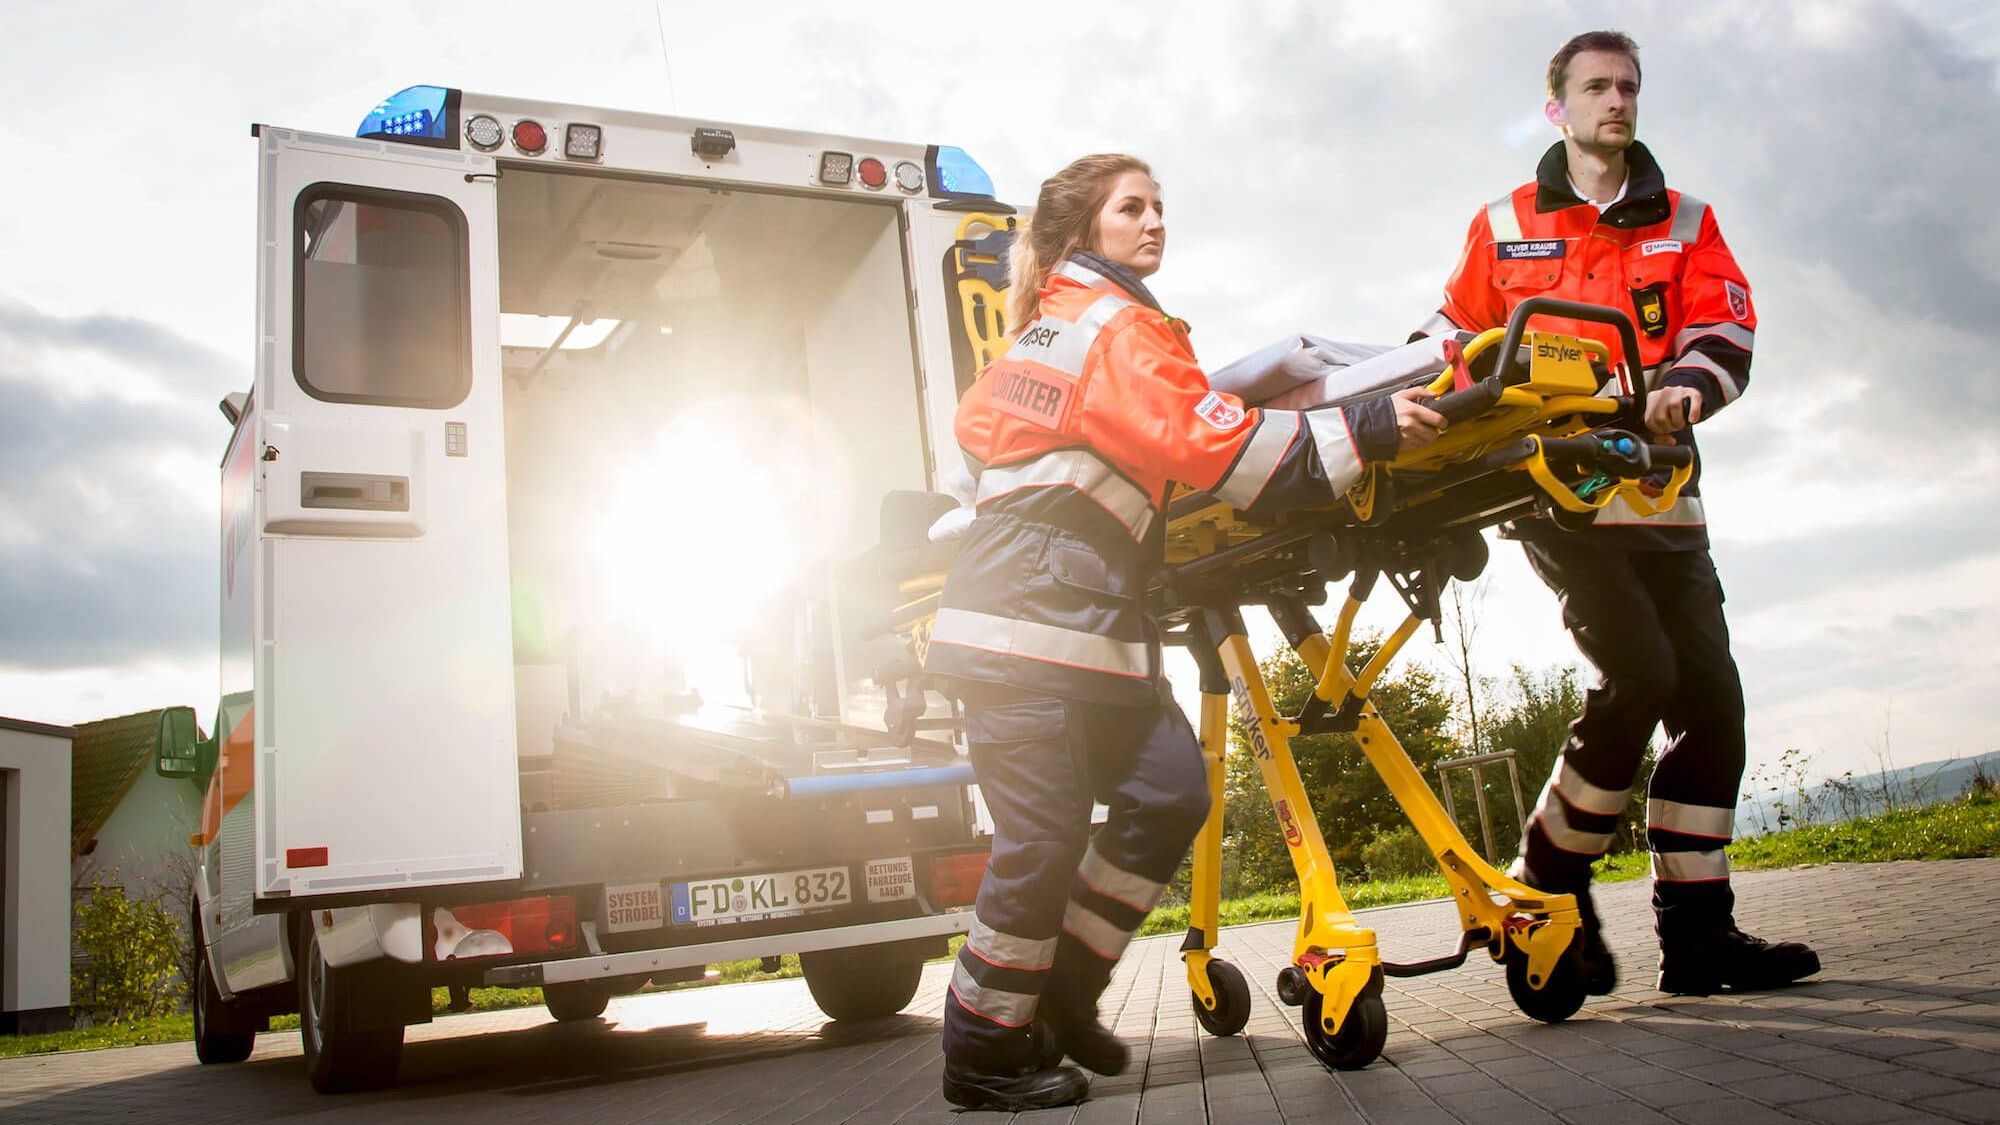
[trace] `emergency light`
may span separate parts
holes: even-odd
[[[433,147],[459,148],[458,110],[461,93],[455,89],[425,85],[406,88],[377,104],[357,128],[355,136],[362,138],[378,138]]]
[[[995,192],[990,175],[964,150],[954,146],[930,146],[926,156],[932,197],[947,199],[993,199]]]

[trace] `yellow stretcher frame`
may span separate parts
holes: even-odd
[[[1642,416],[1644,403],[1598,396],[1610,353],[1596,341],[1525,329],[1539,314],[1598,321],[1619,329],[1626,358],[1640,355],[1629,319],[1615,310],[1536,297],[1520,305],[1507,327],[1478,335],[1431,385],[1435,407],[1452,420],[1436,442],[1376,467],[1331,511],[1302,514],[1277,526],[1249,524],[1219,499],[1185,491],[1169,505],[1164,577],[1152,600],[1162,622],[1192,653],[1201,672],[1200,738],[1212,808],[1194,843],[1189,932],[1182,948],[1195,1015],[1211,1035],[1235,1035],[1248,1021],[1251,994],[1240,970],[1217,955],[1225,767],[1231,699],[1280,825],[1300,886],[1301,910],[1291,961],[1277,981],[1281,1000],[1300,1007],[1307,1045],[1325,1066],[1356,1069],[1378,1058],[1387,1034],[1383,979],[1453,969],[1479,947],[1505,966],[1510,993],[1526,1015],[1557,1023],[1580,1009],[1586,987],[1574,948],[1582,921],[1573,895],[1545,893],[1508,876],[1476,853],[1368,698],[1375,682],[1425,620],[1438,621],[1438,592],[1452,577],[1471,578],[1486,560],[1478,529],[1535,511],[1589,514],[1621,498],[1642,515],[1670,508],[1692,473],[1692,457],[1607,424]],[[1349,731],[1429,849],[1452,892],[1462,936],[1455,954],[1412,964],[1390,963],[1346,903],[1290,748],[1293,737],[1330,730]],[[1267,606],[1317,683],[1300,716],[1278,714],[1240,614],[1251,603]],[[1385,575],[1411,611],[1359,672],[1348,665],[1355,615]],[[944,575],[932,572],[903,579],[896,624],[921,664]],[[1309,614],[1307,592],[1353,573],[1355,578],[1330,635]],[[1671,470],[1657,489],[1644,478],[1660,464]],[[1466,536],[1475,541],[1474,565],[1466,565]],[[1470,370],[1482,362],[1492,373],[1474,381]]]

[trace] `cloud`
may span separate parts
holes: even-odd
[[[0,629],[0,669],[55,669],[178,657],[211,647],[215,624],[215,465],[225,434],[222,420],[201,407],[201,387],[229,379],[249,383],[239,364],[159,324],[122,316],[58,317],[21,302],[0,302],[0,508],[0,605],[5,607],[5,627]],[[69,377],[79,369],[94,372],[86,381]]]

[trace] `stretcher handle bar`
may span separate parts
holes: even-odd
[[[1623,430],[1607,430],[1587,436],[1566,438],[1543,438],[1540,443],[1548,456],[1567,459],[1603,472],[1629,477],[1641,476],[1658,466],[1675,467],[1693,463],[1692,447],[1645,442],[1635,435]]]
[[[854,792],[926,788],[969,785],[974,783],[974,774],[969,764],[938,767],[894,769],[874,772],[792,778],[785,782],[787,795],[795,798]]]
[[[1462,932],[1456,952],[1446,956],[1409,963],[1382,962],[1382,969],[1386,976],[1402,978],[1414,977],[1457,968],[1465,962],[1471,950],[1491,938],[1483,926]]]
[[[1448,424],[1476,417],[1498,403],[1505,385],[1497,374],[1478,381],[1464,389],[1450,392],[1423,403],[1427,408],[1443,416]]]
[[[1640,414],[1644,414],[1643,379],[1637,376],[1640,353],[1636,332],[1629,317],[1619,309],[1548,297],[1533,297],[1522,302],[1511,315],[1501,346],[1496,374],[1505,386],[1524,381],[1526,374],[1521,368],[1518,352],[1529,321],[1538,316],[1550,316],[1603,324],[1617,328],[1626,367],[1635,373],[1634,384],[1641,388]]]

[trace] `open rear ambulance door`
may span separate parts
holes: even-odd
[[[256,612],[256,892],[259,900],[367,896],[425,886],[518,878],[521,868],[501,405],[494,164],[490,157],[394,142],[311,135],[264,127],[260,137],[259,349],[254,393],[260,406],[261,586]]]

